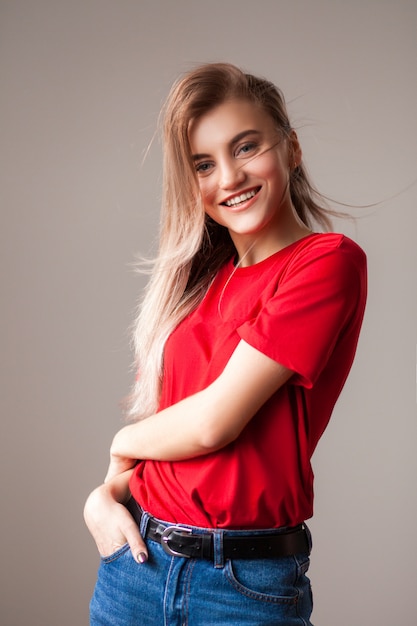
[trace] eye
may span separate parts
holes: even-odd
[[[213,166],[213,164],[209,162],[201,162],[196,164],[195,169],[196,173],[199,175],[207,175],[211,170]]]
[[[258,144],[254,142],[246,142],[237,148],[235,153],[236,157],[244,157],[247,155],[251,154],[255,151],[258,146]]]

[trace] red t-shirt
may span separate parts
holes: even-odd
[[[131,480],[131,492],[143,508],[158,518],[174,522],[214,528],[269,528],[297,524],[313,515],[313,475],[310,460],[317,443],[327,424],[352,364],[364,312],[366,296],[366,256],[357,244],[341,234],[312,234],[254,265],[234,269],[232,260],[220,270],[198,308],[179,324],[166,343],[162,394],[159,409],[165,408],[206,387],[218,377],[241,339],[294,372],[293,377],[266,402],[234,442],[215,452],[188,460],[172,462],[148,461],[139,463]]]

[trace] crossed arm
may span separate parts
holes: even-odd
[[[234,352],[221,375],[205,389],[140,422],[124,427],[115,435],[110,451],[111,459],[106,481],[133,466],[136,459],[174,461],[200,456],[217,450],[234,441],[253,416],[275,391],[289,379],[293,372],[263,354],[242,340]]]
[[[122,505],[129,496],[128,482],[137,459],[174,461],[200,456],[220,449],[236,439],[250,420],[271,395],[290,379],[294,372],[271,359],[242,340],[234,351],[221,375],[205,389],[141,421],[123,428],[114,436],[110,451],[110,462],[104,485],[97,488],[88,498],[84,512],[85,519],[101,554],[108,554],[127,541],[140,562],[143,558],[136,555],[146,554],[146,547],[128,511]]]

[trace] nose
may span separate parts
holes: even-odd
[[[219,186],[223,189],[228,190],[232,190],[239,186],[245,179],[246,173],[245,175],[244,169],[241,164],[237,163],[233,160],[227,160],[220,164],[219,168],[220,170],[219,182]]]

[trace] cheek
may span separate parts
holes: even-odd
[[[251,169],[252,173],[261,177],[262,178],[280,180],[286,179],[288,170],[285,154],[278,150],[272,150],[274,149],[265,152],[256,159],[253,160],[251,164]]]
[[[286,180],[287,176],[287,169],[282,162],[278,159],[271,159],[268,161],[264,162],[262,170],[264,178],[276,181],[276,182]]]
[[[202,200],[205,205],[210,204],[214,201],[215,195],[215,186],[206,179],[199,180],[199,185],[200,195]]]

